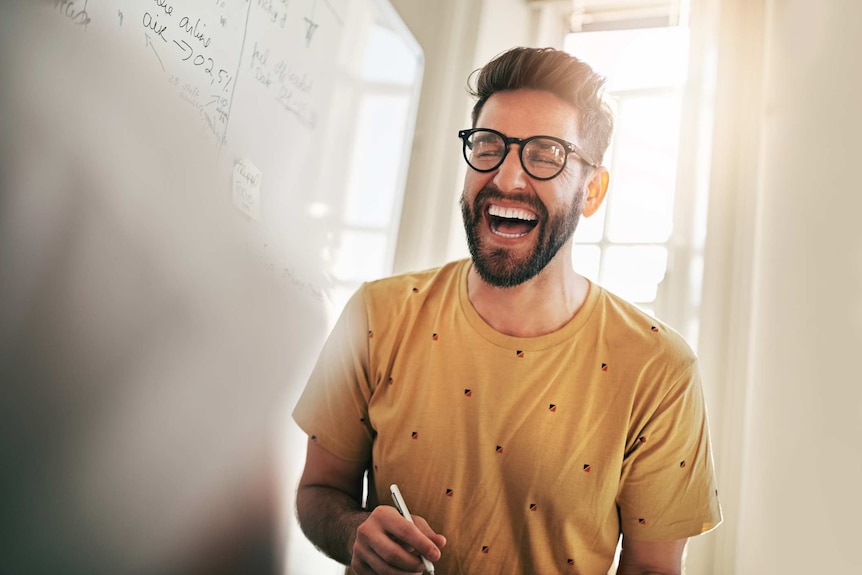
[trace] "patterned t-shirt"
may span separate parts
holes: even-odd
[[[611,565],[620,534],[644,541],[672,540],[700,534],[721,522],[702,391],[694,355],[677,333],[593,283],[577,315],[558,331],[539,337],[522,338],[500,334],[485,323],[470,303],[465,286],[470,260],[461,260],[437,269],[365,283],[349,302],[328,341],[293,416],[299,425],[319,445],[344,460],[366,462],[369,467],[368,507],[389,503],[388,485],[397,482],[413,514],[420,515],[449,540],[437,567],[438,575],[534,573],[605,574]]]

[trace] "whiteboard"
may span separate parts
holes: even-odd
[[[57,16],[95,41],[135,45],[198,116],[216,155],[226,190],[214,191],[213,201],[231,202],[262,249],[262,257],[274,273],[322,300],[335,298],[335,309],[360,282],[384,275],[391,270],[423,67],[422,50],[387,0],[57,0],[51,3]]]

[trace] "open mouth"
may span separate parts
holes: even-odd
[[[535,213],[527,209],[512,207],[505,208],[497,205],[491,204],[487,211],[488,219],[491,231],[495,234],[504,238],[514,239],[526,236],[538,224],[538,218]]]

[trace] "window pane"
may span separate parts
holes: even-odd
[[[411,88],[416,83],[419,70],[417,65],[416,56],[412,49],[405,49],[405,40],[398,32],[376,25],[371,31],[367,47],[362,73],[363,79],[370,83],[389,83],[401,85]]]
[[[581,216],[578,223],[574,236],[575,243],[596,243],[601,241],[603,235],[607,203],[605,201],[597,212],[588,218]]]
[[[608,89],[611,93],[684,84],[687,78],[689,34],[688,27],[678,27],[635,29],[573,33],[565,37],[564,48],[567,52],[588,62],[599,73],[608,78]]]
[[[607,249],[605,257],[605,265],[602,272],[602,284],[609,290],[630,301],[637,302],[653,302],[656,298],[658,285],[664,278],[667,262],[667,248],[659,246],[612,246]]]
[[[623,97],[619,99],[619,127],[616,137],[616,154],[611,176],[612,186],[608,199],[612,216],[608,228],[608,238],[615,243],[646,242],[664,242],[670,237],[672,226],[672,212],[676,175],[680,106],[679,97],[674,91],[652,95]]]
[[[349,225],[389,229],[394,212],[398,180],[402,163],[410,147],[404,144],[410,97],[406,95],[366,95],[361,103],[358,130],[351,148],[352,154],[345,210],[344,222]],[[345,161],[338,150],[330,155],[333,161]]]
[[[592,281],[598,283],[601,253],[599,246],[589,245],[581,245],[575,244],[573,251],[573,257],[574,269],[580,274]]]

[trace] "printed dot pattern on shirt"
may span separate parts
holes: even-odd
[[[536,500],[527,503],[526,508],[528,515],[542,517],[542,508]],[[513,353],[514,357],[520,360],[526,359],[529,354],[525,349],[513,349],[508,353]],[[605,361],[598,362],[600,372],[608,373],[611,368],[611,358],[605,358]],[[445,334],[435,331],[430,333],[431,344],[437,344],[444,338]],[[562,555],[556,560],[570,566],[576,566],[575,558]],[[477,391],[475,387],[464,387],[463,392],[463,398],[472,398]],[[647,442],[646,434],[636,437],[635,448],[643,448]],[[582,463],[582,473],[587,474],[594,474],[594,466],[590,463]],[[453,499],[455,495],[455,486],[444,488],[445,498]],[[554,414],[558,412],[559,407],[558,403],[546,403],[548,412]],[[480,550],[482,554],[489,554],[493,543],[489,540],[488,544],[481,545]],[[500,456],[505,452],[502,444],[492,444],[494,452]],[[649,523],[649,517],[637,517],[637,524],[645,528]],[[410,441],[418,441],[420,437],[419,431],[413,430],[410,434]],[[648,325],[649,332],[660,333],[659,327],[655,325]],[[677,460],[679,469],[685,469],[687,465],[685,459]],[[372,340],[375,336],[374,330],[368,329],[368,338]],[[395,377],[391,376],[387,379],[388,385],[393,385]],[[420,292],[418,288],[414,287],[410,290],[415,294]],[[366,425],[366,420],[363,416],[359,421]],[[601,380],[613,383],[613,378]],[[372,467],[377,471],[378,468],[376,464]],[[312,436],[312,440],[316,440],[316,436]],[[716,489],[715,496],[719,495]]]

